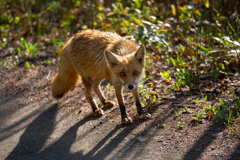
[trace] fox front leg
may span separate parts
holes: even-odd
[[[90,105],[91,105],[92,110],[95,116],[102,116],[104,114],[102,109],[98,108],[98,106],[96,102],[92,97],[91,93],[92,91],[92,87],[93,83],[91,81],[84,79],[83,78],[83,83],[85,87],[85,97]]]
[[[126,112],[126,108],[123,101],[122,85],[114,85],[115,90],[119,106],[121,114],[122,122],[122,124],[127,124],[132,123],[132,119],[129,117],[128,116]]]
[[[144,111],[140,102],[139,97],[138,91],[138,87],[135,88],[137,89],[132,90],[132,92],[135,102],[137,110],[137,112],[139,116],[140,119],[146,119],[151,118],[151,115],[148,113],[144,112]]]
[[[93,88],[95,92],[99,98],[102,104],[103,104],[103,108],[110,108],[114,106],[114,103],[110,101],[107,100],[103,94],[101,89],[100,86],[101,83],[103,79],[96,79],[95,81],[94,79]]]

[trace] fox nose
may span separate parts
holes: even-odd
[[[131,91],[134,87],[134,85],[130,84],[129,86],[128,84],[128,87]]]

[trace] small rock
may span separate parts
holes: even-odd
[[[138,139],[138,141],[143,142],[147,140],[141,136],[140,136],[136,139]]]
[[[216,137],[222,134],[223,133],[219,132],[212,135],[212,136]]]

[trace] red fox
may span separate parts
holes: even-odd
[[[92,109],[93,113],[99,116],[103,115],[103,112],[92,97],[91,93],[93,89],[100,100],[104,107],[112,107],[115,103],[108,101],[102,93],[100,86],[101,82],[105,79],[110,81],[114,86],[120,110],[121,114],[122,122],[124,124],[132,123],[132,119],[127,115],[124,103],[122,90],[124,86],[132,92],[135,102],[138,114],[140,118],[151,118],[150,114],[143,111],[139,98],[137,82],[138,83],[144,73],[146,51],[144,45],[139,46],[135,43],[122,37],[115,33],[107,32],[103,32],[96,30],[92,30],[88,29],[80,32],[68,40],[62,50],[58,73],[56,75],[51,82],[51,89],[53,98],[58,99],[62,98],[68,91],[76,85],[80,78],[85,87],[85,96]]]

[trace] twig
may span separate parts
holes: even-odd
[[[50,69],[46,78],[47,79],[48,79],[51,73],[51,71]]]
[[[186,107],[184,106],[191,108],[196,108],[196,106],[190,105],[178,104],[172,104],[173,106],[182,107]]]

